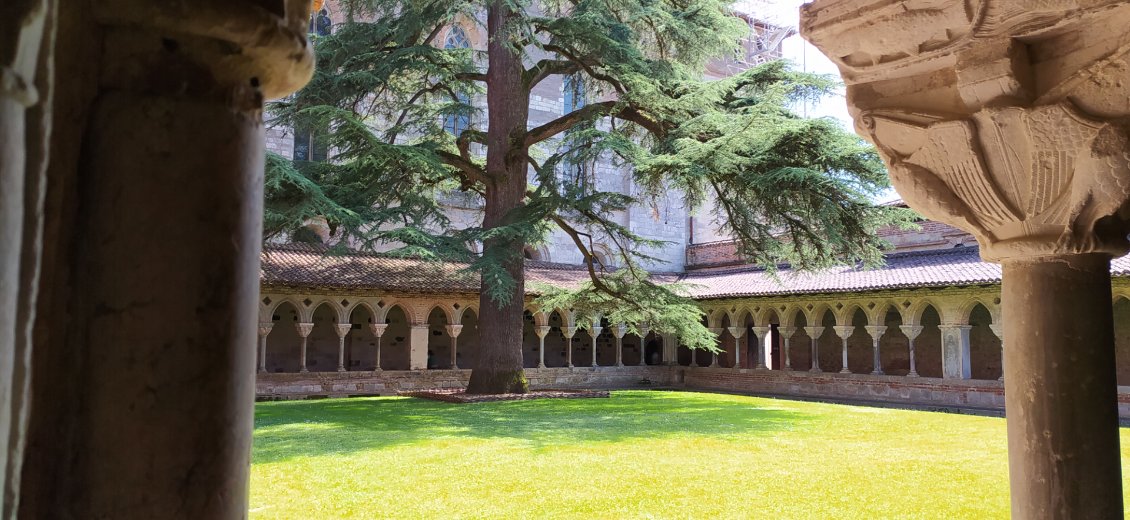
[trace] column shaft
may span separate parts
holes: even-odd
[[[840,373],[848,374],[852,373],[849,367],[848,360],[848,337],[842,337],[842,368]]]
[[[1008,310],[1003,316],[1004,335],[1013,347],[1006,350],[1005,380],[1012,510],[1013,518],[1123,518],[1121,469],[1109,259],[1104,253],[1003,262],[1002,299]]]

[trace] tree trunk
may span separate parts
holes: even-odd
[[[509,9],[505,0],[495,0],[488,8],[488,45],[487,100],[489,124],[487,139],[487,169],[488,179],[483,227],[489,229],[508,223],[510,211],[523,205],[527,183],[527,149],[523,144],[527,121],[529,95],[522,79],[523,67],[520,57],[507,45],[510,39],[500,33],[516,13]],[[482,283],[480,297],[480,349],[477,366],[473,368],[467,392],[478,394],[523,393],[529,390],[523,371],[522,346],[524,299],[523,244],[521,240],[495,240],[484,241],[484,253],[504,258],[504,268],[517,282],[505,305],[492,300],[488,294],[486,279]]]

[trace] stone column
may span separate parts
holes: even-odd
[[[906,377],[919,377],[916,369],[915,352],[915,348],[914,344],[915,340],[921,333],[924,329],[924,327],[920,325],[900,325],[900,329],[908,338],[909,362],[909,371]]]
[[[337,372],[346,372],[345,361],[345,339],[352,327],[352,323],[341,323],[336,325],[335,330],[339,338],[339,351]]]
[[[812,360],[810,372],[817,373],[822,372],[822,371],[819,365],[819,350],[818,339],[823,333],[826,327],[822,326],[807,326],[803,328],[809,336],[811,341],[811,352]]]
[[[712,328],[708,329],[719,338],[719,345],[721,342],[721,337],[725,332],[725,328]],[[712,355],[710,367],[719,367],[718,356],[717,352],[712,352],[711,355]]]
[[[727,328],[729,332],[735,339],[734,349],[735,349],[734,363],[733,370],[741,370],[740,354],[741,348],[741,339],[746,331],[745,327],[738,327],[732,326]]]
[[[307,347],[308,337],[312,331],[314,324],[298,322],[299,323],[295,323],[296,330],[301,339],[300,348],[300,357],[301,363],[299,372],[308,372],[307,363]]]
[[[791,371],[790,347],[791,337],[796,333],[797,329],[796,327],[779,327],[778,330],[782,339],[782,347],[784,351],[784,356],[783,371]]]
[[[594,368],[598,367],[597,358],[597,339],[603,329],[603,327],[595,323],[589,328],[588,332],[592,340],[592,361],[591,366]]]
[[[616,366],[623,367],[622,348],[622,340],[628,330],[627,326],[621,323],[614,326],[612,330],[616,341]]]
[[[1113,1],[1045,3],[944,0],[925,5],[875,3],[871,0],[816,0],[802,8],[801,33],[832,58],[845,78],[848,105],[858,131],[874,143],[886,162],[892,183],[909,206],[928,218],[955,226],[976,235],[983,260],[1002,263],[1003,334],[1011,346],[1004,349],[1012,515],[1018,519],[1123,517],[1109,260],[1130,250],[1127,204],[1130,199],[1130,102],[1130,48],[1130,3]],[[968,377],[968,326],[942,327],[946,378]]]
[[[267,338],[273,328],[273,322],[259,322],[258,332],[259,342],[259,354],[258,373],[266,373],[266,356]]]
[[[382,337],[388,326],[387,324],[370,324],[369,327],[371,332],[376,338],[375,364],[374,371],[381,371],[380,361],[381,353],[381,345]]]
[[[1000,381],[1004,381],[1005,354],[1003,330],[1003,325],[995,323],[989,325],[994,334],[1001,340],[1001,369],[1002,373],[998,380]]]
[[[757,326],[752,328],[754,336],[751,336],[750,340],[755,342],[755,354],[757,357],[754,368],[758,370],[764,370],[768,368],[765,363],[766,355],[765,345],[770,337],[772,328],[767,326]]]
[[[884,373],[882,369],[881,360],[880,342],[882,335],[887,331],[887,326],[866,325],[865,329],[872,338],[873,346],[873,368],[872,375],[883,375]]]
[[[647,346],[647,337],[649,333],[649,326],[645,324],[638,326],[640,345],[639,349],[640,357],[639,366],[646,366]]]
[[[446,331],[451,339],[450,368],[454,370],[459,368],[457,362],[457,339],[463,329],[463,324],[452,324],[445,326]],[[543,359],[542,368],[544,368],[544,356]]]
[[[834,326],[833,329],[837,335],[842,339],[842,368],[840,373],[844,374],[848,374],[852,373],[849,367],[848,360],[848,339],[854,332],[856,326],[850,325],[844,326]]]
[[[410,358],[410,370],[426,370],[430,335],[430,325],[426,324],[415,324],[411,325],[409,338]]]
[[[938,326],[941,332],[942,350],[943,377],[949,379],[970,379],[971,375],[970,354],[970,342],[969,333],[972,326],[966,325],[945,324]]]
[[[549,326],[537,326],[533,329],[539,340],[539,361],[538,368],[542,369],[546,368],[544,359],[545,343],[545,338],[552,328]]]
[[[75,29],[94,38],[69,39],[59,30],[57,56],[93,53],[93,77],[60,67],[56,73],[69,98],[85,98],[85,82],[93,92],[88,105],[62,116],[69,126],[81,126],[82,145],[72,192],[64,199],[78,209],[71,222],[57,213],[57,240],[73,240],[72,254],[57,260],[72,267],[66,325],[67,348],[80,356],[82,382],[76,382],[79,414],[67,421],[66,446],[52,447],[66,474],[50,518],[241,518],[247,515],[247,492],[255,392],[255,352],[264,160],[263,100],[292,93],[310,78],[314,58],[306,37],[309,2],[244,0],[197,2],[150,2],[138,0],[68,3],[64,9],[90,13]],[[2,20],[0,40],[9,40],[9,20]],[[5,2],[0,19],[8,18],[10,2]],[[3,238],[6,251],[20,249]],[[6,70],[2,91],[11,84]]]
[[[664,351],[663,362],[665,365],[674,366],[678,364],[677,358],[678,338],[672,334],[663,334],[662,337]]]
[[[566,349],[566,360],[568,368],[574,368],[572,356],[573,345],[572,341],[577,331],[576,327],[570,326],[561,328],[562,334],[565,339]]]

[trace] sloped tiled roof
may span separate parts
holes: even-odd
[[[981,285],[1001,283],[1001,269],[999,265],[981,261],[978,247],[961,247],[950,249],[888,254],[885,267],[873,269],[846,266],[810,273],[779,269],[774,276],[763,269],[748,267],[681,274],[657,274],[652,276],[660,281],[678,281],[687,285],[692,297],[702,299],[754,296],[855,292],[889,289]],[[270,287],[376,290],[410,293],[459,293],[476,294],[479,290],[478,276],[461,272],[463,264],[447,264],[440,266],[417,260],[392,258],[362,253],[328,254],[324,248],[300,245],[271,246],[264,249],[261,266],[261,284]],[[578,266],[526,261],[527,290],[532,292],[538,282],[571,289],[589,278],[587,272]],[[1130,276],[1130,257],[1121,257],[1112,261],[1112,275]]]
[[[999,265],[981,261],[977,247],[963,247],[951,249],[891,254],[886,256],[886,265],[875,270],[849,266],[838,267],[818,272],[799,272],[783,269],[778,271],[775,276],[762,269],[752,268],[733,269],[706,273],[690,273],[681,281],[692,286],[692,295],[696,298],[721,298],[725,297],[850,292],[885,289],[981,285],[999,283],[1001,278],[1001,269]]]

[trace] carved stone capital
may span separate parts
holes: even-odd
[[[783,338],[791,338],[797,332],[798,328],[796,327],[779,327],[778,330]]]
[[[650,331],[649,324],[641,324],[637,327],[638,329],[640,339],[646,339]]]
[[[862,126],[887,159],[891,180],[906,202],[926,216],[969,231],[978,238],[984,259],[998,261],[1011,258],[1100,252],[1118,256],[1130,249],[1126,236],[1130,208],[1122,209],[1130,197],[1130,135],[1122,122],[1097,119],[1083,113],[1069,101],[1033,107],[998,107],[982,109],[966,118],[955,119],[934,115],[886,110],[869,112],[862,116]]]
[[[858,132],[875,143],[888,166],[892,182],[907,204],[927,217],[965,230],[977,236],[983,258],[992,261],[1084,253],[1125,254],[1130,248],[1126,236],[1130,228],[1130,125],[1130,3],[1105,0],[1084,3],[1001,0],[940,0],[922,1],[868,0],[816,0],[802,8],[801,34],[836,62],[847,84],[847,100]]]
[[[841,339],[845,339],[851,336],[854,332],[856,327],[852,325],[839,325],[832,328]]]
[[[537,326],[533,328],[535,333],[539,338],[544,338],[550,332],[551,328],[550,326]]]
[[[268,336],[272,330],[274,323],[272,322],[259,322],[258,329],[258,336],[262,338]]]
[[[309,336],[315,324],[311,323],[296,322],[295,324],[296,330],[299,336],[304,338]]]
[[[603,327],[595,325],[588,329],[588,334],[594,339],[600,335],[603,330]]]
[[[378,338],[382,337],[384,333],[388,328],[388,324],[369,324],[369,328],[372,334]]]
[[[747,328],[743,327],[730,326],[732,327],[727,327],[728,332],[736,339],[740,339],[744,334]]]
[[[877,340],[887,331],[888,327],[886,326],[880,326],[868,325],[864,328],[870,336],[875,340]]]
[[[335,331],[340,338],[346,337],[352,328],[352,323],[340,323],[335,325]]]
[[[756,326],[752,328],[753,333],[759,338],[763,339],[771,332],[771,327],[765,326]]]
[[[628,333],[628,328],[626,324],[621,323],[615,325],[612,329],[613,334],[617,339],[621,339]]]
[[[562,334],[566,339],[571,340],[575,335],[577,331],[577,327],[561,327]]]
[[[445,326],[446,331],[449,336],[453,338],[457,338],[460,334],[463,329],[463,324],[451,324]]]
[[[905,335],[912,341],[918,337],[924,330],[924,326],[918,325],[900,325],[899,328],[902,332]]]
[[[805,326],[803,328],[806,333],[809,337],[813,339],[818,338],[823,334],[826,327],[822,326]]]
[[[715,335],[720,337],[725,333],[725,329],[720,327],[712,327],[708,329],[708,330]]]

